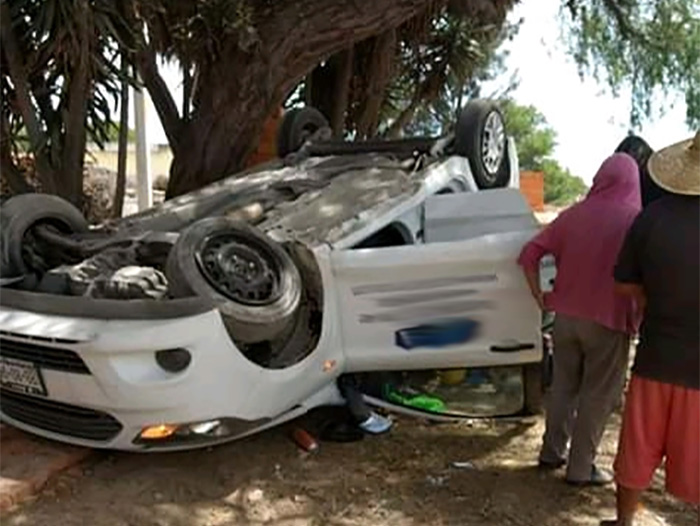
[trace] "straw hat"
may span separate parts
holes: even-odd
[[[666,190],[676,194],[700,196],[700,130],[694,137],[669,146],[654,153],[650,158],[648,164],[649,174],[656,184]]]

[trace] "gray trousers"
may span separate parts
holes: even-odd
[[[568,445],[571,440],[566,479],[574,481],[584,481],[589,479],[596,454],[607,421],[616,404],[621,398],[626,376],[630,343],[630,336],[622,332],[614,331],[594,322],[565,316],[557,314],[554,328],[554,357],[553,380],[546,406],[546,429],[539,460],[546,462],[556,462],[566,459]]]

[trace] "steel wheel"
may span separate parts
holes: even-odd
[[[262,244],[252,242],[247,238],[244,245],[242,239],[234,233],[228,232],[207,237],[195,255],[200,270],[212,287],[225,297],[242,304],[254,306],[272,303],[281,297],[279,263],[272,252]]]
[[[196,296],[210,300],[220,313],[226,329],[235,342],[253,343],[273,340],[286,331],[293,321],[301,300],[302,287],[301,276],[293,261],[284,248],[258,230],[242,222],[223,217],[201,219],[182,232],[169,254],[166,269],[170,296],[174,298]]]
[[[454,145],[454,153],[467,158],[476,184],[479,189],[489,189],[503,187],[507,187],[510,179],[510,164],[508,154],[507,132],[504,118],[496,103],[492,101],[476,99],[470,102],[460,114],[455,128]]]
[[[482,137],[482,145],[481,149],[484,166],[489,177],[493,181],[496,177],[501,166],[505,152],[505,128],[503,120],[500,114],[494,111],[489,114],[486,120]]]

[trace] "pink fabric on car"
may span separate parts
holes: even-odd
[[[637,332],[639,317],[636,307],[630,298],[617,294],[614,289],[613,269],[627,231],[641,208],[641,198],[638,167],[633,158],[625,153],[617,153],[604,160],[593,180],[593,185],[585,199],[563,212],[524,247],[517,261],[525,270],[536,270],[543,255],[551,254],[555,257],[557,273],[553,291],[545,296],[545,303],[548,309],[570,316],[593,321],[611,329],[632,333]]]

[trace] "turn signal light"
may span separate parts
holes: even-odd
[[[171,436],[177,431],[178,427],[177,425],[161,424],[160,425],[152,426],[147,427],[142,430],[139,436],[141,439],[152,440],[162,439],[167,438]]]

